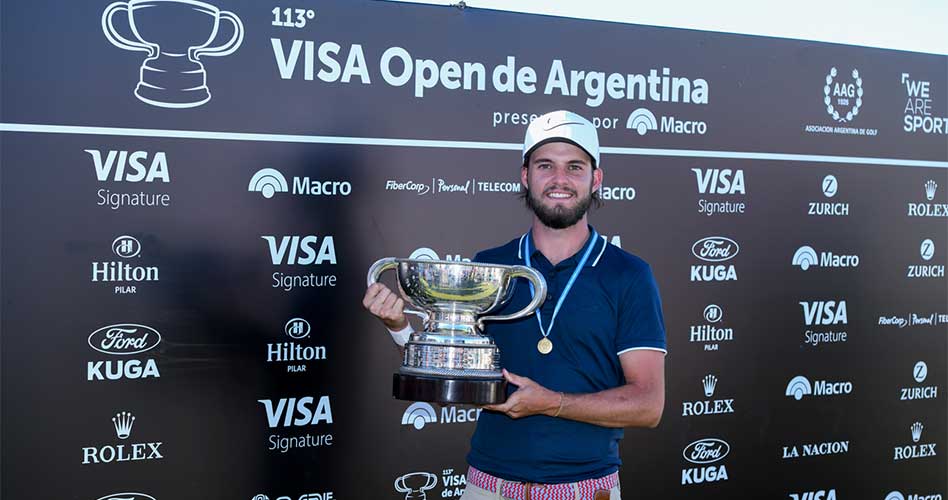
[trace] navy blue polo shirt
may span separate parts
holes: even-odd
[[[492,336],[500,349],[500,365],[515,374],[528,377],[549,389],[569,393],[593,393],[623,385],[625,380],[619,359],[619,354],[636,349],[666,350],[664,325],[659,293],[649,265],[644,261],[607,242],[599,235],[585,265],[564,302],[548,338],[553,344],[552,353],[544,355],[537,350],[537,343],[542,337],[535,314],[512,322],[486,322],[486,333]],[[479,418],[467,459],[470,465],[495,476],[512,481],[547,483],[572,482],[604,476],[616,471],[621,463],[618,446],[623,430],[542,415],[513,419],[501,413],[483,411]],[[585,244],[578,253],[553,266],[530,240],[531,265],[545,277],[549,295],[540,309],[544,326],[548,327],[555,305],[586,249]],[[510,265],[524,265],[524,235],[502,246],[478,253],[473,261]],[[518,278],[512,300],[496,313],[507,314],[520,310],[530,302],[531,290],[527,280]],[[508,395],[516,386],[508,385]]]

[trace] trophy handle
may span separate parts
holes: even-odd
[[[129,5],[125,2],[115,2],[106,7],[103,13],[101,21],[103,32],[109,42],[119,48],[127,50],[149,52],[149,57],[153,57],[158,53],[157,46],[139,41],[130,40],[121,35],[115,28],[112,21],[114,14],[119,11],[125,11],[127,15],[129,11]]]
[[[369,269],[367,275],[367,287],[377,283],[382,273],[388,270],[397,268],[398,264],[396,258],[389,257],[377,260]],[[430,317],[428,313],[411,308],[406,306],[403,310],[404,313],[414,315],[420,317],[423,321],[427,322]]]
[[[526,307],[519,311],[508,315],[490,316],[484,316],[477,319],[476,325],[479,330],[483,330],[483,321],[500,321],[518,319],[530,315],[542,304],[546,297],[547,293],[547,286],[545,280],[540,273],[532,268],[518,265],[513,268],[509,275],[512,278],[522,277],[528,279],[534,287],[534,294],[532,300]]]
[[[217,47],[205,48],[199,48],[193,49],[193,57],[196,61],[201,55],[210,56],[225,56],[230,54],[237,50],[242,42],[244,34],[244,29],[241,21],[234,13],[227,11],[220,11],[219,17],[232,23],[234,27],[234,33],[230,40],[224,44]]]

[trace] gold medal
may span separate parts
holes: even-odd
[[[537,344],[537,348],[540,353],[545,355],[550,353],[553,348],[553,344],[547,337],[543,337]]]

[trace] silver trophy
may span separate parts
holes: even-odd
[[[396,399],[445,403],[491,404],[506,401],[506,382],[502,375],[499,360],[499,349],[491,339],[483,334],[484,321],[514,320],[530,315],[541,305],[546,296],[547,287],[544,278],[536,270],[524,266],[414,259],[383,258],[374,263],[368,271],[367,285],[375,284],[383,272],[395,268],[399,290],[410,306],[406,306],[405,313],[420,316],[424,322],[424,330],[413,333],[405,346],[402,366],[393,378],[393,394]],[[487,316],[511,299],[514,287],[513,280],[519,276],[532,282],[534,290],[533,298],[525,308],[512,314]]]

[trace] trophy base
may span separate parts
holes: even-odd
[[[454,404],[498,404],[506,401],[506,393],[507,381],[503,379],[487,379],[445,378],[394,373],[393,378],[393,397],[400,400],[432,402]]]

